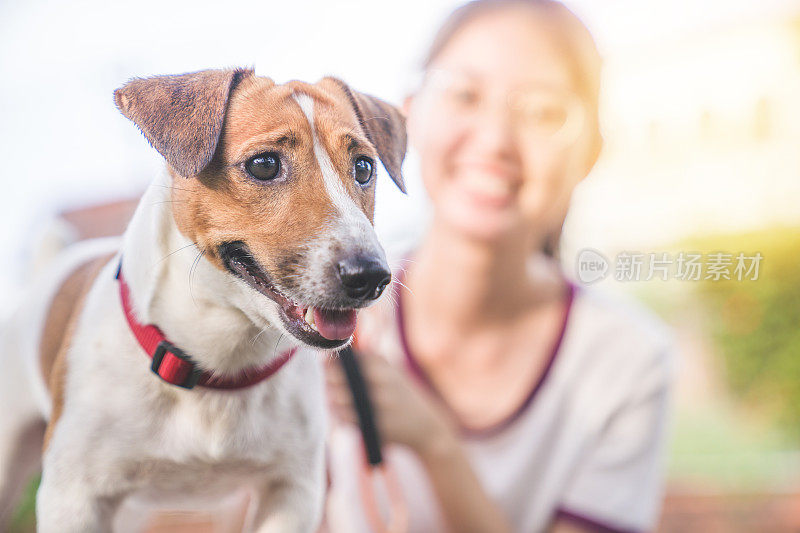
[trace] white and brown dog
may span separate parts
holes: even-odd
[[[329,77],[313,85],[296,81],[281,85],[240,68],[133,80],[115,92],[115,103],[166,159],[168,171],[149,186],[121,242],[75,245],[40,285],[4,333],[0,364],[0,530],[7,519],[26,477],[38,466],[40,445],[44,442],[43,473],[36,505],[39,532],[110,532],[117,507],[129,496],[163,501],[218,497],[246,485],[256,494],[255,530],[280,532],[313,531],[319,523],[324,489],[324,424],[320,362],[307,355],[292,356],[299,345],[334,350],[347,344],[355,328],[356,309],[372,303],[390,280],[390,272],[372,226],[377,159],[381,160],[395,183],[403,190],[400,168],[407,145],[403,118],[395,108]]]

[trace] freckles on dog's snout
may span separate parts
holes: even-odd
[[[377,299],[391,280],[391,273],[385,259],[367,255],[349,255],[339,260],[335,265],[336,275],[345,293],[351,298],[363,301],[368,301]]]

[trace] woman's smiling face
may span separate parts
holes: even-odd
[[[408,103],[410,137],[421,157],[422,177],[433,204],[437,220],[470,237],[491,241],[504,238],[540,238],[561,226],[574,186],[585,176],[593,162],[595,135],[587,120],[588,108],[578,97],[567,59],[553,40],[553,30],[547,28],[547,20],[529,9],[507,8],[479,15],[456,31],[430,64],[423,87]]]

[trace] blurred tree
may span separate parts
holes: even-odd
[[[733,253],[745,252],[746,256],[754,256],[758,251],[763,256],[757,280],[737,279],[731,267],[731,280],[703,280],[698,287],[698,294],[709,311],[712,333],[724,362],[726,377],[734,393],[748,409],[763,415],[789,432],[792,437],[800,437],[800,269],[797,265],[800,257],[800,228],[774,228],[752,233],[709,238],[692,242],[692,246],[710,253],[723,249]]]

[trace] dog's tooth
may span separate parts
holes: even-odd
[[[312,328],[316,329],[314,314],[314,307],[309,307],[306,312],[304,317],[307,324],[309,324]]]

